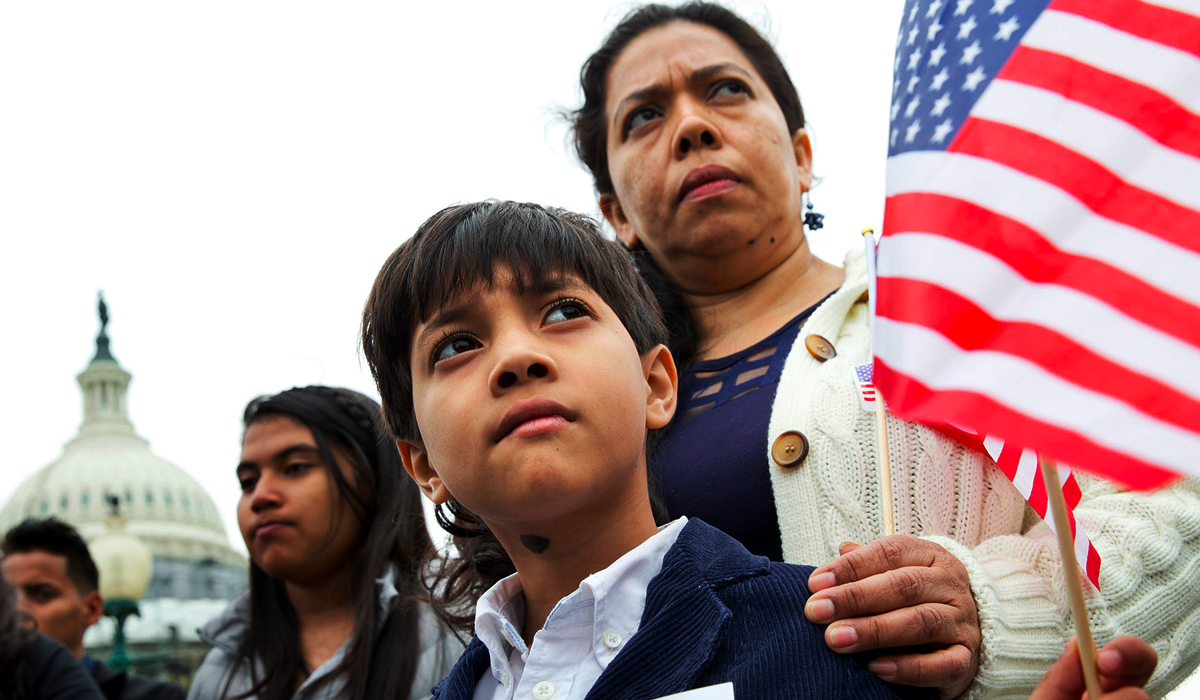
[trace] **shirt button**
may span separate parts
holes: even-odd
[[[815,334],[811,334],[806,337],[805,342],[805,347],[813,358],[820,362],[824,362],[835,357],[837,353],[832,343],[822,336]]]
[[[617,649],[621,644],[623,640],[621,635],[615,630],[609,628],[603,635],[602,639],[605,646],[611,649]]]
[[[506,687],[511,684],[511,676],[508,671],[502,671],[501,678],[502,685]]]
[[[555,689],[552,683],[545,681],[541,681],[534,685],[532,689],[532,695],[537,700],[550,700],[555,693]]]
[[[806,457],[810,446],[805,436],[800,431],[787,431],[778,436],[772,445],[771,454],[773,461],[781,467],[788,468],[798,467]]]

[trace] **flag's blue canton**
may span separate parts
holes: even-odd
[[[889,156],[913,150],[943,150],[949,145],[967,117],[974,104],[1007,60],[1025,33],[1050,0],[908,0],[897,41],[889,139]]]
[[[868,383],[872,382],[873,376],[873,363],[867,363],[855,366],[855,371],[859,381],[861,382]]]

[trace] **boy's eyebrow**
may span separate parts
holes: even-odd
[[[465,299],[460,302],[444,308],[433,315],[417,337],[414,347],[423,347],[430,337],[445,327],[462,323],[477,310],[474,299]],[[588,288],[587,285],[572,277],[556,276],[525,284],[521,296],[542,296],[566,290]],[[511,293],[517,293],[514,288]]]

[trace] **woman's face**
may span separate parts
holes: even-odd
[[[237,474],[242,491],[237,510],[239,527],[252,560],[270,576],[292,583],[318,583],[327,581],[341,572],[360,544],[363,534],[362,523],[338,492],[327,471],[311,430],[297,420],[283,416],[272,416],[255,421],[245,431]],[[354,470],[335,449],[336,465],[348,482],[354,485]]]
[[[802,243],[801,193],[811,185],[811,153],[805,132],[789,133],[784,115],[760,75],[737,45],[726,35],[709,27],[686,22],[677,22],[648,31],[630,43],[611,66],[606,92],[607,154],[616,196],[602,197],[601,208],[623,242],[631,247],[641,242],[670,273],[706,261],[754,270],[776,266]],[[717,292],[698,281],[675,276],[686,291]]]

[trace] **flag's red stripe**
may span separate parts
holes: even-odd
[[[1098,552],[1092,544],[1091,546],[1089,538],[1089,550],[1087,560],[1085,564],[1087,577],[1092,583],[1099,591],[1099,578],[1101,563],[1100,557]]]
[[[1066,503],[1069,508],[1074,508],[1082,498],[1081,492],[1073,473],[1062,485],[1064,496]]]
[[[976,304],[954,292],[925,281],[880,277],[877,314],[881,317],[934,329],[963,349],[970,351],[985,350],[1003,353],[1027,360],[1066,381],[1098,393],[1110,396],[1162,421],[1200,434],[1200,401],[1159,380],[1134,371],[1051,328],[1032,323],[998,320]]]
[[[1196,41],[1200,33],[1200,18],[1190,14],[1133,0],[1054,0],[1047,9],[1078,15],[1097,21],[1117,29],[1157,43],[1167,45],[1200,57],[1200,44]]]
[[[1165,146],[1200,158],[1200,117],[1185,108],[1168,96],[1144,85],[1104,71],[1066,56],[1025,46],[1018,46],[996,78],[1030,85],[1061,94],[1072,100],[1092,107],[1128,123]]]
[[[1035,230],[1021,223],[971,203],[943,195],[927,193],[906,193],[887,198],[884,227],[885,235],[901,232],[920,232],[941,235],[974,247],[995,257],[1034,283],[1051,283],[1072,288],[1096,298],[1150,326],[1195,346],[1200,346],[1200,308],[1163,291],[1121,269],[1097,260],[1064,252],[1054,246]]]
[[[1026,446],[1047,455],[1069,455],[1072,466],[1097,474],[1135,489],[1161,488],[1178,479],[1179,474],[1127,454],[1099,445],[1079,434],[1031,418],[1013,410],[989,397],[973,392],[954,390],[932,391],[918,380],[897,372],[876,356],[875,365],[876,383],[881,386],[893,413],[905,420],[935,424],[951,421],[987,425],[999,436],[1019,436]]]
[[[1037,478],[1033,479],[1031,492],[1027,500],[1034,509],[1045,518],[1047,514],[1048,501],[1045,486],[1041,472],[1041,465],[1039,461],[1038,469],[1036,473]]]
[[[977,156],[1006,165],[1064,190],[1098,215],[1143,231],[1193,252],[1200,253],[1200,212],[1125,181],[1104,166],[1054,141],[1016,127],[983,119],[969,118],[948,150]]]
[[[1023,449],[1019,446],[1007,441],[1002,447],[1000,455],[994,461],[996,465],[1002,469],[1010,481],[1014,480],[1017,475],[1019,462]]]

